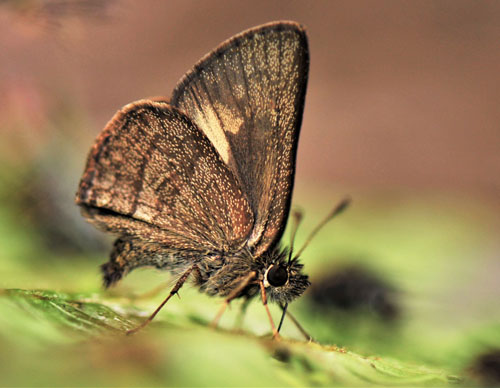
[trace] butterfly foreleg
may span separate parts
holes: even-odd
[[[233,290],[231,292],[226,298],[222,306],[216,316],[212,322],[211,327],[216,328],[220,319],[230,302],[241,294],[241,293],[250,283],[258,274],[254,271],[253,271],[243,278],[237,287]]]
[[[282,308],[283,314],[278,329],[278,333],[282,325],[284,318],[286,314],[291,320],[296,327],[301,333],[307,341],[314,342],[316,342],[315,341],[311,335],[306,331],[298,321],[290,312],[287,308],[287,304],[280,304],[281,310]]]
[[[264,284],[263,281],[260,281],[259,284],[260,285],[262,301],[267,313],[271,326],[273,334],[273,338],[275,339],[279,339],[280,337],[279,333],[276,328],[273,321],[267,302],[267,297]]]
[[[239,329],[242,328],[243,324],[243,320],[246,314],[246,313],[248,306],[252,299],[250,298],[252,297],[245,297],[245,298],[242,304],[241,304],[239,313],[237,318],[235,327]]]
[[[158,307],[148,318],[147,320],[137,327],[133,329],[127,331],[127,335],[132,334],[143,328],[150,323],[162,308],[168,301],[173,295],[175,295],[186,281],[191,273],[195,270],[199,276],[200,272],[198,267],[195,263],[185,271],[178,280],[166,298]]]

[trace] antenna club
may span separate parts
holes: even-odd
[[[351,203],[352,202],[351,197],[347,196],[349,197],[345,197],[335,208],[331,214],[332,217],[344,211]]]

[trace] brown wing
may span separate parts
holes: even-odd
[[[89,155],[86,168],[80,183],[76,199],[89,221],[102,229],[121,235],[136,236],[142,240],[163,244],[174,248],[183,249],[229,251],[241,248],[252,229],[253,217],[247,200],[231,170],[226,166],[206,136],[182,113],[166,103],[142,100],[128,105],[116,114],[99,136]]]
[[[255,224],[248,244],[257,255],[267,250],[281,238],[288,216],[294,179],[296,151],[302,116],[308,73],[308,46],[304,29],[294,22],[275,22],[246,31],[225,42],[204,58],[180,81],[173,93],[171,104],[184,111],[210,139],[223,159],[236,175],[246,195],[255,218]]]

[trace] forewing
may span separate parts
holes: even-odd
[[[246,31],[225,42],[199,62],[179,83],[173,93],[171,104],[184,111],[210,139],[227,165],[233,170],[246,195],[255,218],[255,223],[248,244],[257,255],[268,249],[279,240],[285,227],[289,211],[294,178],[296,151],[302,116],[308,73],[308,47],[305,32],[301,26],[292,22],[276,22]]]
[[[135,236],[144,241],[154,242],[180,249],[231,251],[241,248],[252,230],[253,216],[245,196],[232,172],[225,164],[208,139],[187,116],[166,103],[143,100],[128,105],[116,114],[99,136],[89,155],[86,168],[77,193],[76,202],[81,206],[86,217],[100,228],[121,235]]]

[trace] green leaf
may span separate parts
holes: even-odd
[[[141,311],[126,302],[117,303],[112,297],[98,294],[80,295],[38,290],[7,289],[1,293],[0,302],[1,330],[0,343],[3,349],[9,349],[10,359],[2,363],[2,380],[5,385],[74,386],[122,385],[133,386],[149,385],[238,386],[329,386],[333,385],[358,386],[382,385],[403,386],[445,385],[456,382],[457,378],[443,371],[381,358],[365,357],[335,346],[328,346],[283,338],[279,341],[272,340],[269,335],[259,336],[247,331],[215,330],[208,328],[205,317],[172,313],[162,315],[147,328],[132,336],[125,335],[125,331],[137,325]],[[16,364],[13,359],[22,360]]]

